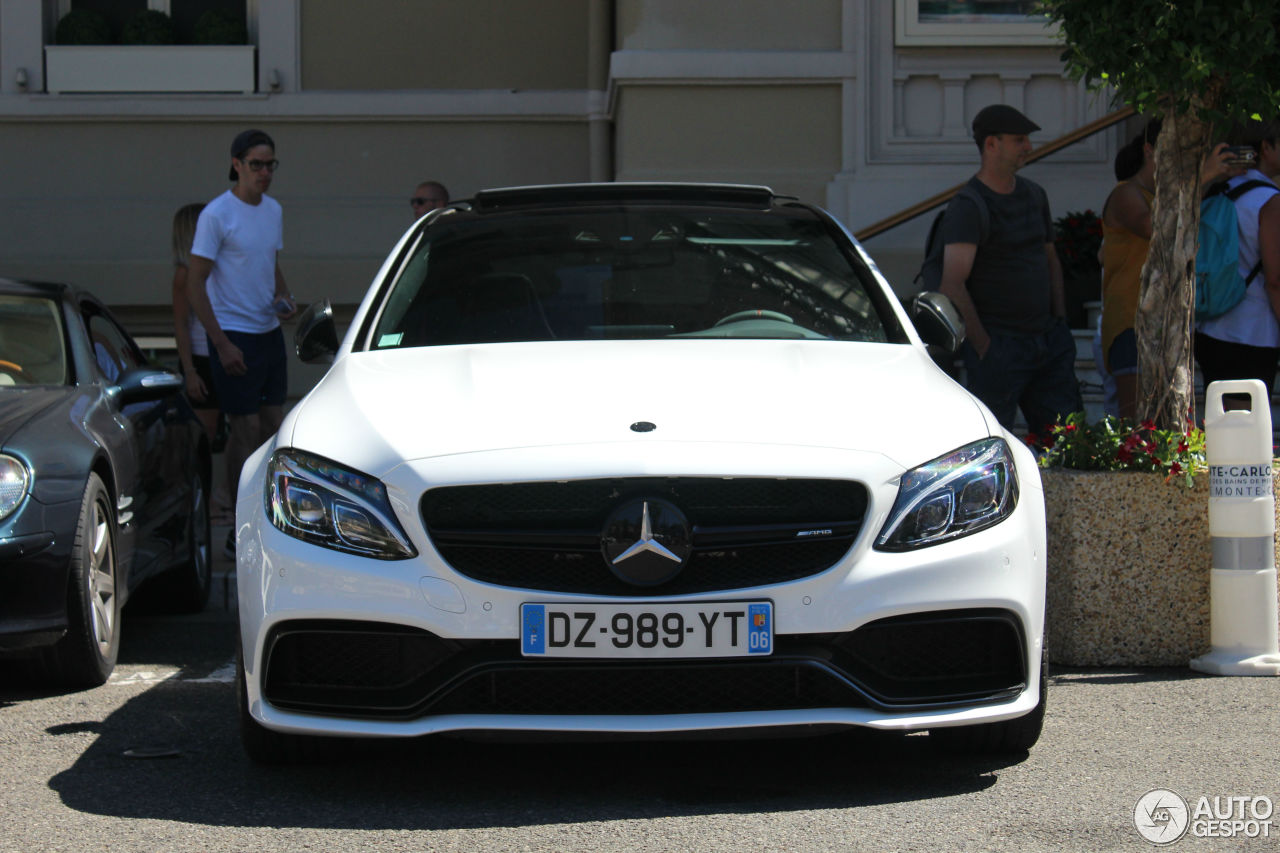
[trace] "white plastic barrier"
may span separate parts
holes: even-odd
[[[1277,574],[1275,560],[1275,502],[1272,474],[1272,427],[1270,405],[1265,386],[1259,379],[1211,382],[1206,391],[1205,412],[1206,451],[1210,477],[1209,528],[1212,545],[1212,568],[1210,580],[1211,652],[1189,662],[1192,669],[1216,675],[1280,675],[1277,605]],[[1249,410],[1224,410],[1224,394],[1248,394],[1251,398]]]

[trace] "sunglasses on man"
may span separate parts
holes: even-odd
[[[278,159],[265,160],[251,159],[247,160],[241,159],[241,162],[245,163],[251,171],[258,172],[264,169],[272,173],[278,169],[280,162]]]

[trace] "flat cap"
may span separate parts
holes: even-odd
[[[1028,134],[1042,129],[1020,111],[1006,104],[992,104],[980,110],[975,117],[972,125],[974,138],[979,141],[996,134]]]

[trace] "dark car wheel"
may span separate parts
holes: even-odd
[[[282,765],[315,761],[323,755],[325,747],[339,745],[340,739],[286,734],[274,731],[259,724],[249,712],[243,654],[238,652],[236,680],[241,741],[246,754],[254,763],[266,765]]]
[[[91,687],[103,684],[114,669],[120,646],[121,613],[116,562],[116,535],[115,516],[109,493],[99,476],[90,472],[72,548],[67,606],[68,631],[56,644],[45,652],[43,661],[45,673],[52,681],[70,686]]]
[[[1042,653],[1040,676],[1040,699],[1034,709],[1026,715],[1011,720],[971,726],[931,729],[929,737],[945,750],[966,753],[1001,754],[1026,753],[1037,743],[1042,731],[1046,708],[1048,677],[1047,654]]]
[[[210,593],[212,569],[210,512],[209,505],[209,488],[204,476],[197,472],[191,485],[187,540],[189,549],[187,558],[179,565],[170,571],[168,579],[171,585],[173,608],[182,612],[200,612],[206,607]]]

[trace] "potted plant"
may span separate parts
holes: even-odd
[[[1101,299],[1101,268],[1099,256],[1103,235],[1101,221],[1091,209],[1068,213],[1055,220],[1055,250],[1062,268],[1068,323],[1072,329],[1088,328],[1088,313],[1085,303]]]
[[[1208,522],[1209,481],[1203,431],[1186,422],[1182,430],[1159,429],[1150,421],[1135,425],[1110,416],[1090,425],[1079,412],[1054,427],[1049,435],[1027,437],[1040,454],[1048,531],[1046,610],[1048,655],[1054,663],[1078,666],[1182,666],[1209,649],[1209,581],[1213,558]]]

